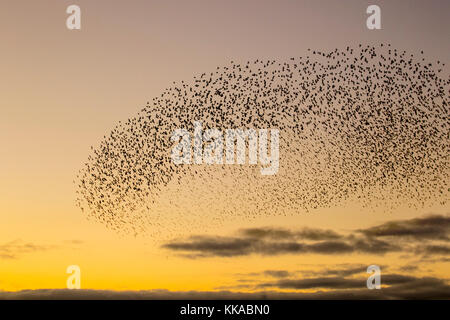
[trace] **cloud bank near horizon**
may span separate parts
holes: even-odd
[[[269,291],[262,290],[254,292],[241,292],[225,290],[217,291],[172,291],[160,289],[154,290],[124,291],[82,289],[78,290],[60,289],[48,289],[26,290],[14,292],[0,291],[0,300],[82,300],[136,300],[181,299],[192,300],[201,299],[206,300],[229,299],[259,300],[270,299],[359,299],[363,300],[368,299],[450,299],[450,287],[445,280],[431,277],[416,277],[393,274],[382,277],[383,281],[390,287],[384,287],[380,290],[368,290],[365,286],[365,280],[350,279],[333,277],[323,277],[297,280],[289,279],[281,280],[268,284],[261,285],[261,287],[271,287]],[[292,290],[318,288],[321,290],[310,293],[301,292]],[[292,291],[276,291],[276,289],[288,289]]]

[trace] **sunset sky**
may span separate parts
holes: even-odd
[[[450,208],[448,202],[404,203],[394,208],[381,198],[369,209],[354,199],[332,207],[315,209],[308,212],[290,212],[286,215],[268,214],[249,219],[237,213],[219,224],[184,226],[192,221],[180,215],[170,200],[194,209],[203,205],[194,191],[202,188],[201,181],[184,182],[184,194],[173,194],[167,189],[162,196],[162,213],[180,223],[160,226],[145,236],[116,233],[94,220],[89,220],[76,204],[76,176],[91,153],[91,146],[96,147],[118,122],[133,117],[150,101],[176,82],[186,81],[234,61],[243,62],[258,59],[287,59],[306,55],[309,48],[326,51],[353,46],[389,43],[399,49],[418,55],[423,49],[426,60],[449,63],[450,41],[450,2],[446,0],[420,1],[149,1],[77,1],[47,0],[37,1],[7,0],[0,3],[1,60],[0,95],[0,295],[24,290],[65,289],[69,264],[81,266],[81,289],[124,291],[165,289],[175,293],[188,291],[205,292],[229,291],[242,293],[263,292],[301,293],[354,291],[362,296],[369,292],[366,287],[367,267],[373,264],[381,267],[389,297],[410,297],[415,291],[426,296],[431,288],[435,288],[437,297],[450,297],[450,246]],[[382,30],[369,31],[366,27],[366,6],[377,3],[382,9]],[[81,7],[81,30],[67,30],[66,25],[66,7],[75,3]],[[269,247],[281,241],[301,242],[308,250],[287,250],[274,254]],[[219,210],[227,198],[217,194],[217,207],[202,207],[204,212]],[[317,249],[322,241],[339,241],[343,246]],[[447,64],[441,77],[449,80],[450,70]],[[366,246],[365,238],[375,241]]]

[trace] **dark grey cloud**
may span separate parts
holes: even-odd
[[[220,237],[199,236],[195,236],[186,241],[182,240],[180,241],[176,241],[163,245],[163,247],[174,251],[190,252],[196,255],[193,256],[220,256],[224,257],[231,256],[237,256],[249,254],[255,250],[254,247],[257,243],[257,240],[242,238]]]
[[[241,229],[240,232],[244,237],[254,238],[261,239],[265,238],[274,239],[294,239],[295,237],[294,233],[291,231],[286,229],[280,228],[264,227],[262,228],[253,228]]]
[[[286,240],[300,239],[309,240],[333,240],[342,238],[342,236],[335,232],[331,230],[326,230],[314,228],[304,228],[300,230],[296,231],[292,231],[287,229],[281,228],[266,227],[264,228],[253,228],[241,229],[240,232],[243,236],[253,238],[258,238]]]
[[[303,270],[299,271],[291,270],[265,270],[260,272],[242,273],[238,273],[234,275],[240,278],[236,281],[241,282],[254,282],[256,277],[263,277],[284,278],[293,277],[296,275],[300,274],[304,277],[344,277],[351,276],[363,273],[366,275],[367,265],[359,264],[339,264],[331,268],[324,268],[320,270]],[[253,279],[246,279],[241,277],[250,277]],[[387,267],[382,267],[382,270],[387,270]]]
[[[278,278],[283,278],[287,277],[291,275],[291,272],[284,270],[265,270],[263,273],[264,275],[273,277]]]
[[[358,249],[356,248],[351,244],[347,243],[343,241],[323,241],[308,245],[308,252],[315,253],[328,254],[349,253],[353,252]]]
[[[297,290],[304,289],[315,289],[319,288],[326,289],[328,288],[333,289],[348,289],[361,288],[366,285],[366,280],[362,279],[348,279],[340,277],[321,277],[319,278],[295,279],[283,279],[275,282],[269,283],[264,283],[259,286],[262,287],[275,287],[281,289],[293,289]]]
[[[391,285],[389,288],[381,289],[393,299],[450,299],[450,287],[447,279],[441,279],[433,277],[416,277],[399,275],[393,274],[395,275],[389,275],[381,276],[381,282]]]
[[[271,237],[267,240],[265,236],[255,237],[246,237],[241,234],[241,236],[235,237],[194,236],[187,239],[176,240],[163,245],[164,248],[174,251],[180,252],[192,258],[213,256],[226,257],[238,256],[254,254],[267,255],[294,254],[348,254],[356,252],[375,254],[383,254],[392,251],[400,250],[398,246],[384,241],[372,238],[364,238],[350,237],[344,240],[331,240],[302,242],[293,240],[288,241],[276,239]],[[268,231],[268,229],[263,230]]]
[[[414,238],[418,240],[431,239],[448,241],[450,233],[450,216],[438,215],[429,215],[427,216],[418,218],[403,220],[391,221],[370,228],[359,230],[359,231],[367,236],[374,237],[407,237]]]
[[[399,270],[403,272],[414,272],[419,270],[419,267],[415,265],[406,265],[399,268]]]
[[[421,253],[427,255],[450,255],[450,246],[444,245],[435,244],[431,244],[429,245],[419,246],[416,251],[416,252]]]
[[[207,257],[212,256],[227,257],[247,255],[252,254],[269,255],[292,254],[341,254],[352,253],[358,251],[370,253],[383,253],[387,252],[386,246],[377,251],[374,245],[364,243],[371,250],[368,250],[364,247],[359,248],[355,246],[356,242],[336,241],[319,241],[314,243],[310,243],[290,241],[271,241],[253,238],[243,238],[205,237],[197,236],[184,240],[174,241],[163,245],[164,248],[174,251],[185,253],[190,257]]]
[[[415,252],[425,255],[448,255],[450,251],[449,247],[435,242],[446,241],[449,237],[450,229],[449,224],[450,218],[442,215],[429,215],[421,218],[387,222],[370,228],[357,230],[348,234],[340,234],[334,231],[326,229],[320,229],[304,228],[297,230],[269,227],[240,229],[235,236],[228,237],[212,236],[195,236],[185,239],[171,241],[163,245],[164,248],[181,253],[192,258],[216,256],[221,257],[230,257],[254,254],[267,255],[294,254],[348,254],[357,253],[382,255],[391,252]],[[426,246],[422,241],[427,241]]]
[[[402,246],[398,245],[396,242],[390,241],[380,240],[375,238],[369,237],[362,238],[351,235],[349,238],[351,239],[354,246],[359,252],[371,254],[384,254],[388,252],[397,251],[402,250]]]
[[[357,264],[347,264],[343,265],[337,265],[332,268],[325,268],[321,270],[305,271],[301,271],[302,275],[317,276],[333,276],[344,277],[351,276],[362,273],[366,273],[367,265]],[[386,270],[386,267],[382,267],[382,270]]]
[[[310,228],[304,228],[296,234],[301,238],[303,239],[316,240],[333,240],[342,238],[343,236],[331,230],[314,229]]]
[[[389,285],[394,285],[410,283],[414,282],[421,281],[424,279],[432,279],[430,278],[417,278],[413,276],[400,274],[389,274],[385,275],[382,275],[382,282]],[[435,279],[440,281],[439,282],[443,281],[439,279]]]

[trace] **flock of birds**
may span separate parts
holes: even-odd
[[[362,46],[327,52],[308,50],[307,56],[280,62],[273,60],[231,64],[169,88],[142,109],[136,116],[118,124],[92,152],[76,179],[77,203],[88,216],[104,223],[111,229],[132,234],[170,232],[195,226],[207,229],[213,223],[222,223],[232,217],[251,218],[308,212],[316,208],[334,207],[346,201],[358,201],[368,207],[380,205],[394,207],[401,205],[422,206],[429,202],[447,203],[449,193],[448,183],[450,78],[442,76],[445,64],[439,61],[433,64],[426,62],[422,55],[414,55],[382,44],[378,46]],[[261,176],[258,165],[175,165],[170,158],[173,142],[169,139],[175,129],[184,128],[193,133],[194,121],[202,121],[203,128],[231,129],[235,128],[280,129],[280,169],[275,176]]]

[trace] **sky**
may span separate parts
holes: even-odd
[[[366,297],[367,266],[380,265],[387,284],[379,295],[388,298],[408,298],[416,296],[449,298],[449,251],[450,219],[448,202],[402,203],[392,210],[389,202],[379,198],[375,207],[368,208],[354,199],[329,207],[320,207],[309,212],[294,210],[287,215],[265,214],[250,218],[238,212],[219,224],[207,223],[185,227],[192,220],[179,212],[218,211],[227,204],[227,195],[210,193],[216,200],[213,206],[194,192],[206,189],[200,180],[185,181],[175,198],[170,188],[161,196],[161,213],[176,222],[153,227],[149,235],[131,235],[113,231],[85,215],[76,204],[76,176],[91,154],[91,146],[98,147],[119,121],[131,118],[167,88],[230,64],[256,60],[284,60],[308,55],[308,48],[328,52],[341,47],[386,43],[412,54],[423,52],[427,60],[448,62],[450,47],[450,3],[446,1],[176,1],[5,1],[0,2],[0,69],[2,73],[0,80],[0,297],[19,297],[22,290],[35,290],[37,297],[65,292],[68,265],[79,265],[81,270],[81,286],[95,296],[111,292],[136,298],[136,290],[146,290],[149,298],[181,296],[190,290],[201,296],[213,292],[218,295],[268,292],[275,297],[282,295],[344,297],[353,291],[361,297]],[[365,9],[371,4],[378,4],[382,11],[382,30],[367,30]],[[81,7],[81,30],[68,30],[66,7],[75,3]],[[282,241],[293,246],[273,252]],[[449,68],[444,66],[442,79],[449,79]]]

